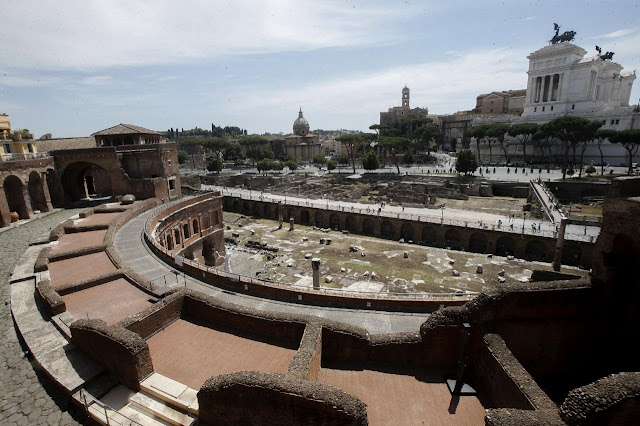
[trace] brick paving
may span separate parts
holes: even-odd
[[[0,233],[0,333],[1,337],[0,350],[0,424],[8,426],[13,425],[68,425],[87,424],[83,411],[72,405],[68,399],[44,373],[23,354],[24,346],[17,336],[12,317],[9,302],[10,298],[9,275],[28,246],[29,242],[49,232],[52,227],[78,213],[81,209],[60,211],[10,230]]]

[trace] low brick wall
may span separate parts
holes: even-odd
[[[164,328],[180,317],[183,310],[184,295],[179,292],[175,292],[166,296],[145,310],[122,320],[117,324],[139,335],[145,340],[155,333]]]
[[[138,334],[117,326],[107,326],[103,320],[90,320],[82,319],[74,322],[70,326],[72,343],[105,368],[121,383],[133,390],[139,390],[139,382],[154,371],[147,344]]]
[[[560,408],[560,413],[563,419],[570,425],[631,425],[636,423],[640,417],[640,372],[625,372],[605,377],[590,384],[571,391]]]
[[[296,380],[283,375],[254,372],[240,372],[214,377],[206,381],[198,393],[199,417],[202,424],[231,425],[242,424],[265,425],[368,425],[366,405],[357,398],[335,388],[305,380]]]

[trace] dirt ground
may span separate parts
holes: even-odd
[[[509,197],[501,197],[495,196],[490,198],[488,197],[476,197],[472,196],[467,200],[462,200],[446,199],[442,198],[438,200],[438,203],[445,203],[448,208],[458,209],[486,213],[506,215],[516,214],[517,217],[521,216],[523,211],[522,208],[526,203],[526,199]]]
[[[233,213],[225,213],[226,238],[238,233],[237,245],[226,245],[230,258],[229,265],[233,273],[304,286],[312,286],[311,257],[321,258],[321,287],[379,293],[405,293],[422,292],[431,293],[478,292],[499,284],[499,272],[503,269],[506,283],[526,283],[535,269],[551,270],[551,264],[524,261],[519,259],[508,260],[504,257],[435,248],[351,234],[346,235],[336,231],[324,232],[309,226],[295,225],[295,230],[290,232],[287,225],[278,231],[276,221],[248,217]],[[248,248],[244,245],[249,241],[258,241],[279,249],[276,253]],[[328,238],[332,239],[331,245],[321,244],[319,240]],[[583,275],[587,272],[575,269],[574,273]],[[349,250],[350,246],[358,246],[355,253]],[[478,265],[482,265],[483,273],[477,273]],[[404,258],[404,252],[408,252],[408,258]],[[455,277],[454,270],[459,273]]]

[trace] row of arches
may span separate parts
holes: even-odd
[[[29,173],[26,182],[20,177],[14,174],[5,175],[2,184],[2,191],[6,201],[7,211],[2,213],[2,226],[6,226],[10,224],[10,217],[11,213],[16,213],[19,219],[29,219],[35,211],[46,212],[50,210],[50,203],[45,179],[43,177],[44,172],[39,172],[34,170]]]
[[[389,239],[402,239],[424,245],[462,250],[477,253],[490,253],[502,256],[512,255],[531,261],[552,262],[554,249],[554,241],[550,240],[547,242],[529,238],[522,243],[517,237],[479,231],[475,232],[466,229],[447,226],[443,227],[431,224],[426,224],[353,214],[348,212],[326,211],[297,207],[283,207],[283,219],[293,218],[296,223],[347,231],[364,235]],[[224,208],[239,213],[272,219],[277,219],[277,205],[268,203],[234,199],[225,199]],[[569,243],[564,244],[562,264],[580,266],[582,261],[582,251],[580,247]]]

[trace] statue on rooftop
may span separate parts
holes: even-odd
[[[568,42],[572,41],[575,37],[576,33],[575,31],[565,31],[564,33],[560,34],[559,33],[561,26],[554,22],[554,26],[555,34],[551,40],[549,40],[550,44],[556,44],[562,42]]]

